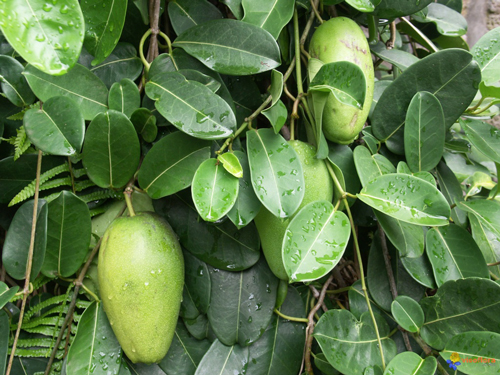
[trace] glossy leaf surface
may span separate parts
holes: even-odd
[[[394,357],[391,362],[387,366],[384,375],[431,375],[435,373],[437,366],[437,362],[435,357],[430,356],[424,359],[415,353],[411,352],[403,352]]]
[[[3,308],[9,301],[17,292],[20,286],[16,286],[9,288],[6,283],[0,282],[0,308]]]
[[[243,22],[255,25],[267,31],[276,39],[277,39],[283,27],[291,20],[294,7],[294,0],[275,0],[271,1],[263,0],[243,0],[241,1],[244,12]]]
[[[410,15],[417,12],[430,4],[433,0],[408,0],[404,1],[396,0],[382,0],[376,7],[375,13],[378,17],[391,19],[397,17]]]
[[[482,79],[485,85],[492,85],[498,82],[500,78],[500,46],[498,42],[500,35],[500,29],[495,28],[484,35],[479,39],[471,50],[471,52],[481,69],[482,75]]]
[[[438,3],[430,3],[427,7],[425,17],[418,15],[414,15],[413,18],[419,22],[426,23],[431,22],[435,24],[439,33],[443,35],[456,37],[464,35],[467,31],[467,19],[458,12],[445,5]]]
[[[395,319],[400,326],[406,330],[410,332],[418,332],[424,323],[424,314],[419,304],[413,299],[407,296],[399,296],[391,303],[391,311]]]
[[[243,176],[243,170],[240,162],[237,156],[232,152],[227,152],[222,154],[217,157],[217,160],[221,163],[225,170],[235,177],[240,178],[244,177]]]
[[[190,28],[202,23],[210,20],[223,18],[222,14],[217,7],[205,0],[177,0],[168,3],[168,14],[174,30],[177,35],[179,35]]]
[[[136,84],[130,79],[124,78],[119,82],[115,82],[111,87],[109,92],[108,103],[110,109],[118,111],[123,113],[130,118],[133,112],[140,107],[140,102],[141,100],[139,91]]]
[[[476,215],[469,215],[469,220],[471,225],[472,237],[481,251],[487,264],[492,264],[500,262],[500,237],[475,216]],[[500,275],[500,264],[488,267],[489,271],[498,276]]]
[[[468,139],[477,149],[494,162],[500,163],[500,130],[493,126],[481,121],[472,119],[464,120],[460,119],[460,124]]]
[[[358,176],[362,186],[367,186],[369,182],[370,182],[377,177],[386,174],[395,173],[396,169],[392,163],[385,157],[379,154],[372,155],[366,147],[359,146],[354,149],[353,156]]]
[[[500,202],[493,200],[489,200],[479,199],[465,202],[461,202],[458,204],[459,208],[463,210],[476,216],[479,221],[500,237]]]
[[[248,366],[248,348],[237,345],[230,346],[226,346],[218,340],[215,340],[201,361],[198,368],[195,373],[195,375],[212,375],[215,373],[221,375],[232,375],[235,373],[244,373],[244,369]]]
[[[12,57],[0,55],[0,81],[3,94],[15,105],[21,107],[27,106],[35,101],[35,98],[22,73],[24,70],[24,66]]]

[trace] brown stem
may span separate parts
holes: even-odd
[[[10,374],[13,362],[22,324],[27,300],[30,290],[30,280],[35,240],[37,217],[39,194],[40,179],[42,159],[42,152],[40,149],[38,154],[35,190],[33,212],[30,242],[27,261],[25,281],[19,319],[16,332],[6,373],[6,375]]]
[[[386,45],[387,49],[393,49],[395,44],[396,38],[396,24],[394,20],[390,25],[390,38],[387,43]]]
[[[147,61],[151,62],[157,57],[159,52],[158,49],[158,43],[157,36],[160,30],[159,29],[160,5],[160,0],[150,0],[149,6],[150,12],[150,25],[152,32],[152,34],[150,38],[150,42],[147,57]]]

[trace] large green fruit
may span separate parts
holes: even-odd
[[[337,17],[324,22],[314,33],[311,40],[309,50],[311,57],[319,59],[324,63],[329,63],[341,61],[349,61],[360,67],[365,74],[366,82],[366,95],[362,110],[341,103],[330,94],[323,113],[323,130],[327,139],[340,144],[348,144],[357,138],[367,119],[373,98],[374,86],[374,69],[369,46],[366,38],[360,27],[353,20],[343,17]]]
[[[316,152],[316,148],[306,143],[299,141],[290,141],[289,143],[297,153],[304,172],[305,188],[303,200],[296,213],[307,204],[317,200],[323,200],[332,201],[333,197],[333,182],[330,177],[329,173],[324,161],[315,158]],[[293,215],[285,220],[276,217],[266,209],[262,207],[259,213],[254,219],[261,241],[262,248],[266,259],[271,270],[277,277],[283,280],[289,280],[283,265],[282,252],[282,244],[286,229],[288,225],[295,215]]]
[[[98,260],[98,277],[101,297],[104,308],[116,337],[128,358],[134,362],[151,363],[159,362],[166,354],[170,346],[175,330],[179,312],[184,282],[184,262],[181,248],[176,236],[168,223],[159,216],[149,213],[139,213],[135,216],[116,218],[108,228],[103,237]]]

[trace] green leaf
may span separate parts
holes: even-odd
[[[2,5],[3,11],[0,15],[0,27],[4,36],[12,47],[30,64],[46,73],[53,75],[63,75],[76,64],[82,47],[83,39],[84,20],[78,0],[62,0],[54,4],[49,2],[37,0],[28,0],[21,2],[14,0],[7,0]]]
[[[205,315],[201,314],[195,319],[191,320],[187,319],[183,319],[185,325],[190,334],[198,340],[202,340],[208,337],[209,329],[208,319]]]
[[[270,93],[272,98],[272,102],[271,107],[275,105],[281,97],[283,92],[284,83],[283,82],[283,75],[280,71],[273,69],[271,72],[271,86]]]
[[[440,189],[440,190],[450,205],[456,204],[461,201],[463,201],[463,194],[461,186],[455,175],[451,170],[444,162],[440,162],[436,169],[436,174]],[[456,207],[451,210],[451,217],[454,223],[463,227],[465,227],[467,223],[467,215],[457,207]]]
[[[7,363],[7,358],[9,350],[9,338],[10,332],[9,321],[9,317],[5,311],[1,310],[0,313],[0,371],[3,373],[5,370]]]
[[[428,231],[426,237],[426,251],[433,268],[435,279],[439,287],[447,281],[461,279],[471,277],[478,277],[489,278],[488,268],[480,250],[470,234],[464,229],[451,223],[449,226],[440,228],[433,228]]]
[[[127,0],[82,0],[81,7],[85,21],[85,38],[84,43],[87,50],[95,57],[91,64],[94,66],[103,62],[111,53],[114,49],[121,35],[124,24],[127,11]]]
[[[34,200],[31,200],[24,203],[17,211],[13,218],[6,235],[2,251],[2,262],[7,273],[13,278],[17,280],[21,280],[25,278],[30,242],[30,237],[33,219]],[[47,205],[45,200],[38,200],[36,229],[30,278],[33,279],[37,276],[41,269],[44,261],[47,238]]]
[[[426,317],[426,321],[421,330],[421,335],[427,344],[438,350],[442,350],[450,339],[457,334],[477,329],[499,333],[498,317],[500,313],[500,285],[490,280],[478,278],[470,278],[453,281],[448,281],[439,288],[434,296],[425,298],[420,303]]]
[[[140,134],[144,140],[149,143],[153,142],[157,138],[158,129],[156,125],[156,117],[148,109],[144,108],[138,108],[131,115],[130,119],[134,126],[138,134]]]
[[[280,99],[276,104],[266,109],[261,112],[269,121],[274,130],[275,134],[278,134],[281,129],[285,124],[288,117],[288,111],[284,103]]]
[[[268,326],[273,316],[273,311],[276,301],[278,281],[269,268],[266,262],[263,258],[250,269],[239,272],[230,272],[217,269],[210,269],[212,285],[210,305],[208,312],[208,319],[213,330],[218,339],[226,345],[232,345],[238,343],[242,346],[247,346],[258,340]]]
[[[221,86],[221,82],[210,76],[193,69],[180,69],[176,71],[183,75],[187,80],[199,82],[208,88],[215,93],[219,90]]]
[[[403,143],[404,133],[403,128],[408,107],[415,94],[420,91],[428,91],[437,97],[443,109],[445,120],[445,125],[448,129],[467,108],[472,101],[477,91],[481,76],[478,64],[473,60],[472,55],[461,49],[448,49],[434,53],[409,67],[401,76],[385,89],[376,106],[372,115],[372,127],[373,135],[385,142],[391,151],[398,154],[404,154]]]
[[[497,83],[500,79],[500,44],[498,43],[500,36],[500,28],[494,28],[480,38],[471,50],[471,52],[480,67],[484,84],[488,86]]]
[[[188,81],[181,73],[172,72],[154,76],[146,85],[146,94],[155,101],[155,106],[165,118],[179,129],[194,137],[204,139],[220,139],[225,138],[232,134],[236,126],[236,120],[233,111],[224,100],[202,84],[195,81]]]
[[[357,196],[362,201],[372,207],[396,219],[412,224],[438,226],[448,225],[448,219],[450,215],[450,207],[441,192],[434,186],[428,182],[416,177],[410,175],[396,174],[388,174],[376,178],[367,184]]]
[[[91,220],[89,210],[86,203],[69,191],[62,191],[59,196],[48,204],[47,243],[45,258],[42,269],[42,273],[47,276],[52,277],[60,276],[64,277],[68,277],[74,274],[84,262],[89,249],[91,234]]]
[[[430,356],[424,359],[415,353],[413,352],[402,352],[395,357],[387,366],[384,375],[431,375],[435,374],[437,367],[437,362],[434,356]]]
[[[208,266],[204,263],[188,252],[184,251],[185,263],[185,287],[197,309],[203,314],[207,313],[210,304],[211,282]]]
[[[92,67],[91,62],[94,58],[83,49],[80,58],[79,63],[83,65],[103,81],[107,88],[111,87],[113,83],[120,81],[125,78],[129,78],[133,81],[139,76],[143,69],[143,65],[140,59],[137,55],[137,51],[133,45],[127,43],[119,42],[111,53],[102,63]]]
[[[364,74],[360,67],[348,61],[339,61],[325,64],[320,68],[309,86],[309,91],[319,91],[332,93],[339,102],[351,106],[362,109],[366,93],[366,79]]]
[[[246,375],[276,374],[283,375],[297,375],[300,368],[305,338],[305,327],[304,323],[295,322],[281,318],[274,314],[270,323],[260,339],[250,346],[249,363]],[[296,289],[289,285],[286,299],[283,304],[279,309],[283,314],[294,317],[305,318],[305,308],[304,303]]]
[[[253,187],[257,196],[264,206],[274,215],[278,217],[285,218],[293,215],[298,208],[304,196],[304,185],[303,170],[297,154],[293,148],[285,141],[281,135],[277,134],[271,129],[250,130],[247,134],[247,149]]]
[[[115,82],[111,87],[109,93],[108,100],[109,108],[123,113],[130,118],[134,111],[140,107],[141,101],[140,94],[137,85],[131,80],[127,78],[123,78],[120,82]]]
[[[404,329],[410,332],[414,333],[418,332],[424,323],[424,314],[419,304],[413,299],[407,296],[399,296],[391,303],[391,311],[397,323]]]
[[[175,33],[179,35],[190,28],[207,21],[217,19],[223,18],[222,14],[217,7],[205,0],[176,0],[168,3],[168,15]]]
[[[228,6],[228,7],[231,11],[235,17],[236,19],[240,20],[243,16],[243,9],[241,4],[242,0],[220,0],[220,2]]]
[[[247,155],[242,151],[234,151],[233,153],[238,159],[242,168],[243,174],[242,178],[239,179],[239,192],[235,203],[227,215],[230,220],[240,229],[250,223],[258,213],[261,207],[262,206],[253,189],[251,180],[250,169]]]
[[[98,114],[107,111],[107,102],[108,90],[101,80],[80,64],[76,64],[68,73],[62,76],[52,76],[42,72],[30,65],[25,69],[24,74],[31,88],[37,97],[44,102],[48,101],[51,97],[60,95],[68,97],[73,100],[80,109],[85,120],[91,120]]]
[[[191,336],[183,324],[179,322],[176,328],[172,343],[166,356],[159,362],[159,366],[167,375],[185,375],[194,374],[201,360],[212,344],[206,339],[201,341],[197,340]]]
[[[345,187],[347,192],[353,194],[359,191],[361,187],[360,180],[357,174],[355,165],[353,152],[351,148],[346,145],[329,144],[329,152],[328,159],[332,162],[339,168],[342,173],[345,183]],[[354,201],[352,198],[348,198],[348,202],[350,203]]]
[[[471,331],[462,333],[455,336],[448,341],[443,351],[439,353],[443,359],[455,361],[453,357],[458,353],[460,365],[459,369],[462,373],[474,375],[490,375],[497,374],[500,368],[500,334],[492,332]]]
[[[391,19],[399,17],[413,14],[424,8],[430,4],[433,0],[408,0],[404,1],[396,0],[383,0],[376,6],[374,14],[378,17]]]
[[[235,75],[247,75],[259,73],[273,69],[280,65],[280,57],[278,45],[270,34],[256,26],[230,19],[222,19],[220,20],[213,20],[191,28],[178,36],[173,45],[181,48],[199,60],[208,67],[222,74]]]
[[[330,92],[316,91],[312,91],[309,100],[310,104],[311,103],[314,116],[316,139],[315,139],[317,146],[318,144],[316,158],[321,159],[326,158],[328,151],[328,145],[325,137],[323,131],[323,121],[324,109],[328,99],[330,95]],[[313,62],[313,59],[309,60]]]
[[[211,158],[201,163],[196,172],[193,178],[191,190],[192,190],[192,197],[196,208],[202,219],[211,222],[217,221],[227,214],[234,204],[238,195],[239,187],[238,179],[227,171],[216,159]]]
[[[471,214],[475,215],[478,220],[490,230],[500,237],[500,202],[493,200],[489,200],[479,199],[465,202],[459,202],[458,205],[459,208]]]
[[[367,366],[382,365],[377,338],[371,317],[368,313],[362,314],[360,322],[347,310],[341,310],[333,309],[326,312],[322,315],[315,328],[314,333],[314,337],[319,344],[326,357],[332,366],[340,372],[346,375],[362,375],[364,370]],[[396,354],[396,346],[393,340],[389,336],[389,326],[381,317],[377,317],[377,324],[383,349],[385,361],[390,361]]]
[[[459,122],[467,137],[474,147],[475,147],[483,154],[496,163],[500,163],[500,130],[493,126],[482,121],[471,119],[464,120],[460,119]]]
[[[426,253],[424,252],[421,256],[417,258],[403,257],[400,258],[402,264],[404,268],[413,279],[422,285],[426,286],[427,288],[436,289],[437,287],[433,275],[433,271],[430,263]]]
[[[97,185],[104,188],[114,188],[119,189],[126,185],[135,172],[139,163],[140,155],[140,149],[139,140],[135,129],[130,121],[123,113],[111,110],[96,116],[87,129],[83,151],[83,164],[87,172],[88,177]]]
[[[470,213],[469,220],[471,225],[472,237],[481,251],[487,264],[494,263],[498,263],[500,260],[500,241],[499,236],[488,227],[474,215]],[[498,265],[488,267],[489,271],[494,273],[495,275],[500,276],[500,264]]]
[[[385,44],[383,42],[379,42],[375,45],[370,47],[371,51],[378,57],[394,65],[402,71],[406,70],[406,69],[420,60],[417,57],[410,53],[397,49],[387,49]]]
[[[73,100],[68,97],[60,96],[54,96],[47,100],[40,109],[29,109],[24,116],[24,126],[27,134],[31,142],[38,148],[43,151],[54,155],[69,156],[79,153],[83,143],[85,130],[85,122],[82,114],[78,106]]]
[[[243,169],[241,164],[238,158],[234,153],[235,152],[227,152],[223,154],[222,154],[217,157],[217,160],[222,163],[224,169],[235,177],[240,178],[244,177],[243,176]]]
[[[31,104],[35,101],[35,97],[22,73],[24,70],[24,66],[12,57],[0,55],[0,81],[3,94],[15,105],[20,107],[24,107]]]
[[[188,196],[179,194],[159,201],[154,201],[155,211],[165,217],[179,237],[181,245],[198,258],[217,268],[233,271],[239,271],[250,267],[257,262],[260,256],[260,240],[255,225],[251,223],[239,231],[228,219],[220,224],[214,224],[199,220],[199,216],[190,200],[190,193]]]
[[[17,292],[19,288],[19,286],[15,286],[9,289],[9,288],[5,283],[1,282],[0,283],[0,309],[2,309],[10,300]],[[2,368],[0,365],[0,369]]]
[[[117,374],[120,367],[122,351],[119,343],[114,334],[101,304],[97,302],[93,302],[83,313],[79,322],[75,338],[69,350],[66,365],[66,372],[69,374],[91,373],[96,374]]]
[[[446,36],[453,36],[455,37],[464,35],[467,31],[467,22],[464,16],[460,13],[445,5],[438,3],[430,3],[427,7],[427,11],[424,18],[422,15],[418,14],[413,15],[412,18],[422,23],[427,23],[431,22],[435,24],[439,33]]]
[[[346,2],[354,8],[361,12],[365,12],[370,13],[374,11],[376,7],[380,2],[380,0],[346,0]]]
[[[445,139],[445,127],[443,110],[439,101],[434,95],[428,92],[417,92],[411,101],[406,116],[404,132],[404,146],[407,163],[412,172],[428,171],[434,168],[439,162],[442,157]]]
[[[370,151],[364,146],[357,146],[354,150],[353,154],[355,166],[362,186],[366,186],[374,179],[385,174],[395,173],[396,169],[390,161],[382,155],[379,154],[371,155]]]
[[[210,157],[210,143],[206,141],[200,140],[189,136],[181,132],[175,132],[164,137],[153,146],[144,159],[138,174],[138,181],[142,189],[146,191],[151,198],[156,199],[173,194],[185,188],[190,186],[196,171],[202,162]]]
[[[273,1],[263,0],[242,0],[242,5],[244,12],[244,16],[242,21],[259,27],[267,31],[276,39],[277,39],[282,29],[288,24],[292,17],[294,8],[294,0],[277,0]]]
[[[248,365],[248,348],[237,345],[231,346],[226,346],[218,340],[215,340],[202,359],[194,375],[214,375],[212,374],[225,375],[241,374],[245,373],[245,369]]]
[[[316,280],[329,273],[339,262],[347,246],[351,232],[348,217],[342,212],[336,210],[329,201],[316,201],[308,204],[297,213],[288,226],[283,240],[282,253],[284,267],[291,282],[304,282]]]

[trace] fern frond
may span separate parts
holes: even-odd
[[[79,192],[89,187],[96,186],[91,180],[86,180],[82,181],[76,181],[75,184],[75,190]]]
[[[19,348],[21,349],[16,349],[15,355],[18,357],[30,358],[37,357],[46,357],[50,356],[51,351],[49,351],[46,349],[23,349]],[[56,354],[56,358],[60,351],[61,353],[61,358],[64,351],[65,350],[58,350],[58,353]],[[9,355],[11,351],[11,348],[9,348]]]
[[[124,199],[123,194],[110,189],[103,189],[91,193],[86,195],[79,196],[84,202],[88,203],[92,201],[100,200],[110,198]]]
[[[40,187],[40,191],[45,190],[47,190],[59,187],[64,185],[65,186],[71,186],[71,179],[68,175],[68,177],[58,178],[60,179],[54,179],[46,182],[42,185]]]
[[[41,107],[40,106],[40,102],[36,102],[26,107],[21,111],[6,118],[9,120],[18,121],[23,120],[25,114],[28,110]]]
[[[35,318],[33,319],[28,322],[22,324],[22,329],[26,329],[25,330],[43,325],[48,326],[60,327],[62,325],[62,321],[59,321],[59,317],[55,316],[51,317],[47,317],[41,318],[43,317]]]
[[[77,299],[76,303],[76,307],[81,309],[85,309],[93,302],[81,300]]]
[[[86,170],[83,168],[79,169],[73,169],[73,175],[75,178],[79,178],[85,175],[87,175]]]
[[[107,211],[107,207],[100,206],[90,210],[90,216],[93,217],[103,213]]]
[[[41,325],[33,328],[27,328],[25,329],[23,328],[26,332],[35,334],[39,334],[51,337],[55,334],[57,335],[59,332],[60,327],[49,326],[45,325]],[[76,330],[76,325],[74,328],[72,325],[72,332],[75,332],[74,329]],[[66,333],[63,337],[64,340],[66,336]],[[14,329],[16,328],[18,327],[14,327]]]
[[[32,307],[27,311],[23,320],[23,322],[28,322],[32,316],[42,310],[49,306],[54,305],[58,305],[62,303],[63,301],[68,300],[69,295],[64,294],[66,295],[63,295],[55,296],[43,301]]]
[[[17,135],[14,143],[15,149],[14,160],[17,160],[31,145],[31,143],[27,136],[23,125],[18,129],[16,129]]]
[[[17,342],[17,347],[20,348],[38,347],[47,348],[51,348],[52,346],[52,339],[48,338],[34,338],[32,339],[19,339]],[[13,342],[13,338],[12,337],[9,341],[9,346],[12,346]],[[61,349],[61,344],[60,347]]]
[[[10,202],[8,206],[10,207],[16,204],[24,201],[32,197],[35,193],[36,179],[35,179],[18,193]],[[40,185],[42,185],[52,178],[59,174],[66,172],[69,172],[69,166],[65,163],[61,165],[53,168],[41,174],[40,179]]]

